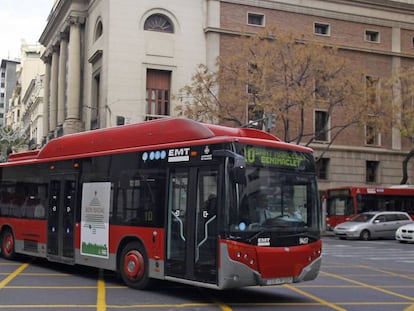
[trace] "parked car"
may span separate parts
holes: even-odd
[[[414,223],[412,223],[410,224],[404,225],[398,228],[395,234],[395,239],[402,243],[405,242],[414,242]]]
[[[407,213],[403,212],[395,212],[391,211],[383,212],[378,211],[374,212],[366,212],[357,215],[349,221],[337,225],[334,229],[335,236],[345,239],[346,238],[351,238],[364,240],[368,240],[374,238],[390,238],[394,239],[396,230],[403,225],[413,223],[413,221]]]

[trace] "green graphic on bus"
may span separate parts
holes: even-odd
[[[82,250],[81,250],[83,254],[87,254],[92,255],[108,257],[108,249],[106,245],[102,245],[87,243],[83,242],[82,245]]]

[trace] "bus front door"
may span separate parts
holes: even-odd
[[[166,247],[166,275],[171,277],[215,284],[217,283],[217,247],[218,243],[217,236],[217,208],[218,170],[210,167],[203,168],[187,168],[177,169],[171,172],[169,182],[168,216]]]
[[[61,175],[53,175],[50,177],[48,211],[47,217],[48,221],[47,244],[47,255],[50,260],[70,263],[74,261],[74,234],[76,191],[76,175],[70,174],[63,174]]]

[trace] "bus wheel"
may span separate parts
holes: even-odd
[[[8,259],[12,259],[15,257],[14,238],[12,231],[10,229],[6,229],[3,233],[1,237],[1,254],[4,258]]]
[[[367,230],[363,230],[360,235],[360,239],[366,241],[368,241],[370,238],[370,232]]]
[[[124,282],[131,288],[139,289],[143,289],[147,288],[149,284],[148,267],[148,259],[145,250],[142,245],[138,242],[129,242],[126,246],[122,251],[120,260],[120,273]]]

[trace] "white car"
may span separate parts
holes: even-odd
[[[407,242],[414,242],[414,223],[410,224],[407,224],[398,228],[395,234],[395,239],[402,243]]]

